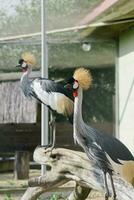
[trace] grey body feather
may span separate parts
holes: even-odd
[[[28,76],[28,72],[26,72],[22,75],[21,79],[20,84],[21,82],[21,88],[23,92],[26,97],[31,97],[32,92],[31,83],[32,82],[29,78]]]
[[[72,98],[73,100],[73,98],[71,94],[73,92],[68,92],[60,82],[55,82],[55,81],[43,78],[36,78],[32,80],[29,79],[29,75],[30,71],[25,71],[27,72],[24,72],[21,78],[21,88],[25,96],[29,98],[29,99],[33,97],[34,98],[40,102],[44,104],[49,107],[49,108],[53,110],[53,106],[55,102],[56,105],[56,102],[60,101],[61,97],[65,96],[68,101],[68,105],[69,104],[73,104]],[[73,108],[71,113],[67,112],[66,111],[66,116],[72,124],[73,122]],[[41,96],[39,96],[37,91],[38,89],[41,90],[43,99]],[[39,85],[39,88],[36,87],[36,90],[35,87],[35,83]],[[67,105],[67,104],[65,104],[65,110]],[[56,96],[56,98],[52,98],[55,97]],[[60,95],[56,95],[57,94],[58,94]],[[62,114],[64,114],[63,112]]]
[[[82,90],[80,87],[78,90],[78,97],[75,98],[74,113],[74,139],[84,150],[89,158],[90,159],[92,159],[94,163],[98,165],[104,172],[107,172],[112,173],[113,170],[111,164],[107,157],[107,153],[113,161],[119,164],[121,164],[120,160],[126,161],[133,160],[134,160],[134,158],[130,151],[129,151],[125,145],[118,140],[112,136],[107,135],[89,126],[83,121],[81,108],[82,106]]]

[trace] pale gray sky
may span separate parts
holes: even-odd
[[[5,9],[8,15],[13,15],[15,13],[14,6],[20,3],[20,0],[0,0],[0,10],[4,9],[4,11]]]

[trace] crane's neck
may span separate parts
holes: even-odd
[[[82,88],[79,87],[77,93],[78,91],[78,94],[76,98],[75,96],[74,103],[74,114],[73,129],[74,129],[73,132],[74,136],[74,140],[76,141],[78,137],[77,137],[82,131],[85,124],[83,120],[82,113],[82,105],[83,93]]]
[[[79,122],[77,121],[79,121],[83,122],[82,113],[82,107],[83,93],[81,88],[79,86],[77,93],[79,94],[75,97],[74,102],[74,122],[77,123]]]
[[[30,83],[29,76],[29,75],[31,71],[31,69],[29,68],[25,71],[24,71],[20,81],[21,83],[21,87],[26,97],[27,95],[28,97]]]
[[[29,75],[31,71],[31,69],[29,67],[25,72],[24,70],[21,78],[21,83],[25,81],[28,81],[29,79]]]

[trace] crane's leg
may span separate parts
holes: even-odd
[[[43,147],[48,150],[46,151],[51,153],[52,156],[52,150],[53,150],[55,146],[56,136],[56,129],[55,118],[52,113],[51,111],[51,119],[49,123],[50,128],[50,132],[52,133],[51,137],[53,138],[49,140],[53,140],[48,143],[50,144],[44,145],[39,145],[39,147]]]
[[[48,153],[49,151],[52,156],[52,150],[53,150],[55,146],[56,134],[56,128],[55,121],[55,117],[52,116],[52,112],[51,114],[51,121],[49,122],[50,130],[51,134],[52,132],[52,137],[51,135],[52,138],[48,145],[40,145],[38,146],[43,147],[48,150],[47,151]]]
[[[52,138],[51,150],[51,154],[52,154],[52,150],[53,150],[55,146],[56,136],[56,129],[55,118],[52,114],[51,112],[51,121],[49,122],[50,128],[51,126]]]
[[[104,172],[104,183],[106,192],[105,193],[105,200],[108,200],[110,195],[109,192],[107,181],[106,172]]]
[[[116,195],[117,197],[116,193],[113,180],[112,174],[109,174],[110,176],[111,185],[113,193],[113,200],[116,200]]]

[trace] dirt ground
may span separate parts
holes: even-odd
[[[23,195],[27,187],[27,180],[14,180],[13,173],[1,173],[0,176],[0,200],[20,200],[21,196]],[[51,197],[59,194],[65,197],[73,190],[74,182],[70,181],[72,182],[70,182],[59,188],[55,191],[50,193],[46,193],[42,195],[40,199],[43,200],[48,200],[55,199]],[[93,200],[104,200],[104,195],[99,193],[95,191],[92,191],[88,199]],[[40,171],[38,170],[30,170],[30,177],[35,177],[40,175]]]

